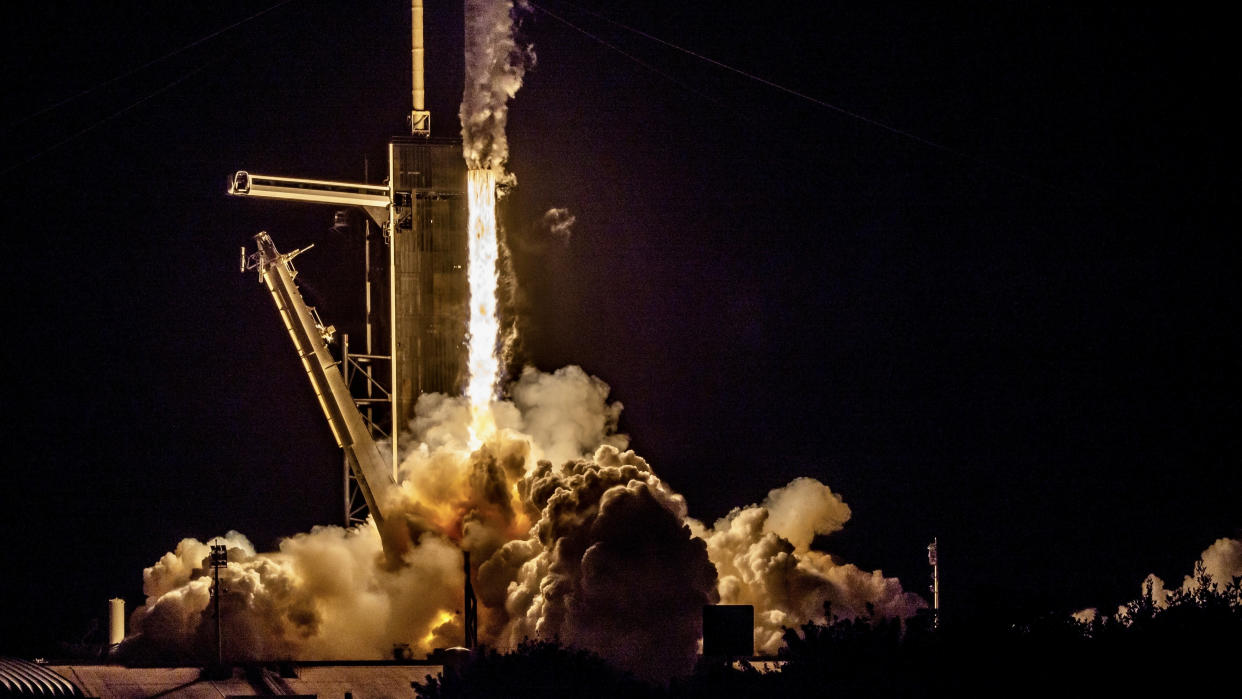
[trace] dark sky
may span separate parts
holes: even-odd
[[[924,591],[927,541],[940,536],[946,614],[1001,617],[1124,602],[1148,571],[1176,581],[1215,538],[1242,534],[1238,432],[1237,229],[1236,86],[1221,20],[1183,10],[1135,10],[1091,3],[994,4],[758,3],[540,2],[583,33],[537,11],[524,25],[540,59],[512,106],[509,134],[517,187],[503,206],[522,294],[525,359],[545,370],[576,363],[611,384],[634,448],[709,521],[805,474],[840,492],[855,514],[845,531],[819,542],[829,551]],[[141,603],[141,570],[187,535],[202,539],[237,528],[266,550],[281,537],[340,520],[340,459],[269,298],[253,276],[237,273],[237,248],[265,229],[282,249],[318,244],[297,263],[326,320],[348,328],[358,303],[347,261],[357,242],[331,234],[332,209],[227,198],[226,177],[235,170],[361,181],[368,158],[374,182],[409,107],[408,3],[295,0],[266,13],[268,2],[26,3],[2,10],[7,37],[4,79],[5,438],[0,652],[33,654],[81,636],[113,595]],[[461,89],[461,6],[427,0],[428,86],[435,133],[454,136]],[[833,109],[714,66],[583,12],[582,7],[830,105]],[[551,206],[567,207],[577,219],[569,244],[551,244],[536,223]]]

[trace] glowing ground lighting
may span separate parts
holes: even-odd
[[[469,377],[466,392],[472,411],[471,448],[477,447],[494,429],[490,408],[499,374],[499,359],[497,355],[497,341],[499,330],[496,294],[498,286],[498,243],[496,218],[495,173],[488,169],[470,169],[468,173],[468,216],[470,313],[468,331],[468,363]]]

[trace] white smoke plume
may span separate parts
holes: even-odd
[[[462,643],[462,548],[471,552],[472,577],[479,601],[480,641],[508,649],[526,638],[556,640],[595,651],[641,677],[664,678],[691,670],[696,657],[703,605],[718,602],[755,604],[757,650],[772,653],[780,646],[782,627],[823,619],[823,602],[830,601],[835,614],[853,615],[870,603],[882,615],[907,616],[923,603],[893,579],[837,561],[809,547],[814,536],[840,530],[851,514],[841,498],[816,480],[802,478],[771,492],[762,504],[736,509],[709,529],[687,515],[687,504],[616,431],[621,405],[608,400],[609,386],[575,366],[548,374],[527,368],[509,388],[511,399],[491,404],[497,432],[477,450],[469,450],[470,407],[464,398],[432,394],[419,397],[407,444],[417,444],[400,455],[397,513],[385,519],[387,541],[402,541],[399,554],[385,551],[376,527],[320,527],[282,541],[277,552],[259,553],[240,533],[227,533],[228,567],[221,570],[225,653],[232,659],[336,659],[388,657],[397,643],[407,645],[416,656]],[[214,657],[208,545],[189,538],[143,573],[146,604],[134,612],[124,651],[157,659]]]
[[[498,183],[513,184],[513,177],[504,172],[509,155],[505,131],[508,114],[508,103],[521,87],[526,71],[535,65],[534,47],[521,43],[516,34],[516,26],[522,14],[531,12],[525,0],[466,0],[465,69],[465,83],[462,103],[459,112],[462,128],[464,157],[470,169],[488,169],[496,172]]]

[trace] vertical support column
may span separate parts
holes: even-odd
[[[350,485],[351,469],[348,456],[342,455],[343,473],[342,489],[343,497],[343,526],[347,528],[351,525],[351,489]],[[341,367],[347,389],[351,389],[351,373],[349,355],[349,337],[348,333],[342,333],[341,338],[342,346]]]
[[[371,271],[371,240],[372,236],[370,216],[364,216],[364,280],[365,302],[365,353],[369,355],[374,354],[373,341],[373,309]],[[364,154],[364,183],[369,185],[369,161]],[[370,397],[370,384],[368,380],[368,397]],[[370,369],[368,368],[368,379],[370,379]]]
[[[395,473],[398,462],[398,443],[401,430],[399,404],[400,391],[398,371],[398,316],[397,293],[398,284],[396,258],[398,219],[398,209],[395,198],[396,187],[395,146],[390,141],[388,151],[388,176],[390,207],[388,226],[389,316],[390,389],[391,429],[391,459]]]

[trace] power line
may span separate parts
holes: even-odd
[[[924,138],[910,132],[903,130],[785,86],[763,77],[734,67],[699,53],[650,34],[646,32],[582,7],[566,2],[565,4],[575,7],[583,12],[645,38],[720,68],[760,83],[777,90],[904,137],[911,139],[930,147],[964,156],[967,155],[952,148]],[[539,6],[531,2],[532,6],[544,12]]]
[[[557,21],[621,55],[647,70],[673,83],[702,98],[719,104],[719,101],[693,88],[670,74],[659,69],[647,62],[609,42],[595,34],[590,32],[560,16],[532,2],[530,6],[539,12]]]
[[[0,171],[0,175],[6,174],[22,166],[26,165],[93,130],[131,111],[142,104],[175,87],[215,63],[219,62],[220,58],[215,58],[158,89],[133,102],[127,106],[93,123],[14,164],[8,166]]]
[[[10,128],[18,126],[54,110],[78,100],[103,88],[133,75],[170,58],[209,41],[240,26],[278,9],[295,0],[283,0],[278,3],[179,48],[162,56],[107,80],[98,83],[76,94],[20,118],[10,124]]]
[[[936,150],[959,157],[981,167],[1005,174],[1049,190],[1072,196],[1074,193],[1047,183],[1024,173],[987,161],[968,153],[923,137],[856,112],[844,108],[750,72],[735,67],[578,5],[562,0],[564,4],[639,36],[712,65],[805,101],[881,129]],[[530,6],[636,61],[633,57],[581,28],[555,15],[536,3],[528,1]],[[648,66],[652,70],[660,74],[665,74]]]

